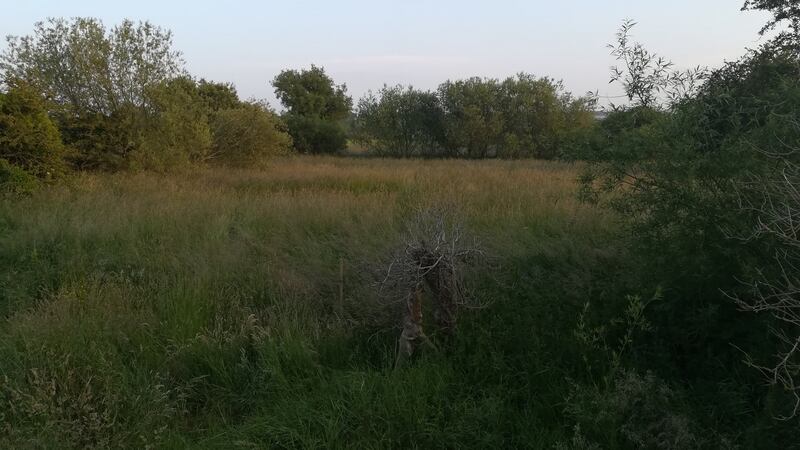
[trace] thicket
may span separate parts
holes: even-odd
[[[348,144],[344,124],[350,113],[353,101],[347,94],[346,85],[338,85],[325,73],[324,68],[312,65],[310,69],[282,71],[272,82],[277,97],[286,109],[283,116],[293,140],[295,148],[302,153],[335,153],[345,149]]]
[[[594,98],[590,96],[575,98],[565,90],[561,83],[549,78],[539,78],[522,73],[502,81],[475,77],[464,80],[448,81],[440,85],[436,92],[422,91],[403,86],[385,87],[376,94],[370,93],[359,101],[355,114],[355,126],[357,141],[378,154],[405,157],[416,156],[429,157],[436,156],[478,158],[500,157],[505,158],[532,157],[550,159],[558,156],[562,145],[573,134],[592,125],[594,121]]]
[[[652,371],[666,384],[688,393],[685,400],[705,417],[726,417],[724,426],[737,427],[735,416],[756,415],[756,426],[749,422],[750,429],[770,429],[774,436],[796,436],[796,419],[779,423],[773,419],[795,417],[800,404],[797,396],[798,344],[800,340],[797,318],[795,243],[790,237],[798,229],[789,225],[798,210],[794,169],[800,161],[800,46],[797,32],[798,8],[791,2],[747,2],[745,9],[765,9],[776,13],[766,30],[788,21],[788,27],[774,38],[740,58],[714,70],[673,71],[671,63],[631,41],[632,23],[626,21],[611,48],[622,63],[611,75],[623,84],[631,105],[614,107],[607,118],[572,142],[572,156],[590,162],[582,178],[583,196],[619,212],[629,230],[636,267],[631,285],[642,295],[659,294],[646,313],[652,331],[640,335],[623,363],[641,373]],[[641,380],[610,384],[589,395],[596,401],[613,403],[617,390],[629,390]],[[604,440],[602,426],[590,429],[584,424],[580,438]],[[695,447],[698,443],[674,444],[664,441],[660,448]],[[742,359],[761,370],[743,370]],[[772,387],[763,389],[764,380]]]
[[[0,156],[16,167],[35,177],[57,178],[69,169],[113,171],[131,169],[171,171],[206,163],[212,160],[242,165],[242,155],[248,154],[262,162],[270,154],[280,153],[290,140],[285,128],[274,112],[240,100],[233,85],[194,79],[185,72],[180,53],[172,48],[172,33],[147,22],[135,23],[127,20],[110,29],[93,18],[55,19],[37,23],[31,36],[8,37],[8,47],[0,57],[0,73],[3,81],[0,127]],[[269,139],[264,142],[254,142],[254,135]]]

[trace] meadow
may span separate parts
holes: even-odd
[[[171,448],[264,447],[295,448],[550,447],[573,437],[573,424],[564,413],[572,385],[587,374],[573,331],[585,302],[621,283],[612,279],[624,264],[614,216],[577,200],[578,167],[566,163],[537,161],[398,160],[321,157],[295,157],[277,160],[263,170],[204,169],[178,176],[149,173],[81,174],[69,183],[0,202],[0,400],[0,447],[148,447]],[[453,210],[485,250],[489,262],[468,272],[467,283],[485,308],[462,311],[455,339],[442,349],[424,351],[405,367],[394,368],[398,326],[382,319],[372,275],[400,241],[406,223],[421,209],[445,206]]]

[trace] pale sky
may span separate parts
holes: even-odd
[[[138,0],[121,2],[92,0],[3,0],[0,18],[0,35],[30,34],[34,22],[50,17],[93,16],[110,26],[123,19],[146,20],[174,31],[174,47],[182,52],[189,71],[198,77],[235,83],[242,98],[264,98],[277,106],[270,82],[282,69],[307,67],[312,63],[323,66],[337,83],[346,83],[355,101],[368,90],[399,83],[431,90],[444,80],[473,76],[504,77],[522,71],[563,80],[568,90],[578,94],[593,90],[608,96],[620,95],[620,87],[608,84],[609,66],[615,63],[606,46],[625,17],[639,22],[633,35],[649,49],[673,60],[678,67],[715,66],[744,54],[744,48],[757,46],[761,41],[757,32],[769,17],[764,14],[738,11],[744,0],[707,0],[637,1],[617,0],[529,1],[501,0],[476,2],[467,0],[341,1],[196,1]]]

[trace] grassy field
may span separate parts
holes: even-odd
[[[152,174],[81,175],[68,186],[55,187],[26,198],[0,200],[0,447],[114,447],[204,448],[257,447],[312,448],[550,447],[573,437],[573,424],[564,413],[572,384],[586,373],[573,331],[585,301],[608,293],[624,259],[618,250],[614,217],[577,201],[577,168],[563,163],[527,161],[426,161],[297,157],[278,161],[263,171],[207,170],[175,177]],[[368,274],[397,246],[405,224],[420,208],[443,205],[457,212],[490,255],[490,263],[468,273],[468,283],[487,308],[463,312],[455,341],[437,351],[426,351],[409,365],[393,370],[397,328],[376,320],[380,307]]]

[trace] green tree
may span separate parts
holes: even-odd
[[[502,113],[498,107],[501,89],[497,80],[474,77],[466,80],[447,81],[439,86],[438,93],[446,118],[445,126],[448,145],[454,153],[468,157],[481,158],[497,155],[504,143],[504,125]]]
[[[789,30],[783,34],[786,36],[794,34],[795,38],[800,31],[800,4],[795,0],[746,0],[741,10],[762,10],[767,11],[773,14],[773,18],[762,28],[761,33],[762,35],[771,30],[776,28],[779,24],[788,22]]]
[[[149,87],[183,74],[183,63],[179,52],[172,49],[172,36],[170,32],[146,22],[135,23],[127,19],[109,30],[99,20],[92,18],[75,18],[70,20],[50,18],[47,22],[36,22],[32,35],[7,37],[7,48],[0,57],[0,66],[6,77],[29,80],[50,100],[69,109],[73,113],[95,112],[110,115],[123,105],[143,106],[146,102],[145,91]]]
[[[366,146],[381,154],[407,157],[414,156],[435,156],[443,154],[444,146],[444,113],[434,92],[416,90],[412,87],[404,87],[399,85],[392,87],[384,86],[376,95],[371,92],[359,101],[356,114],[356,127],[359,139]]]
[[[208,81],[204,79],[200,79],[197,83],[197,89],[200,96],[203,100],[208,110],[212,113],[214,113],[220,110],[237,108],[242,105],[235,87],[232,83],[216,82]]]
[[[222,109],[217,112],[212,123],[213,139],[213,158],[223,164],[241,167],[255,167],[262,166],[275,156],[287,154],[291,150],[292,144],[291,138],[278,116],[264,105],[256,103],[243,103],[239,107],[231,109]]]
[[[150,119],[156,114],[164,115],[167,108],[163,88],[172,80],[183,75],[183,63],[178,52],[173,50],[171,33],[147,22],[136,23],[127,20],[108,30],[99,20],[90,18],[53,19],[35,24],[33,35],[8,38],[8,46],[0,57],[0,68],[5,79],[26,79],[50,101],[52,112],[67,145],[76,149],[75,164],[83,168],[119,169],[132,166],[131,156],[145,152],[154,157],[156,150],[152,146],[144,151],[141,146],[154,141],[154,136],[147,136],[148,131],[155,130]],[[183,131],[169,129],[169,133],[186,137],[185,127],[180,120],[170,122],[173,126],[184,127]],[[175,115],[183,105],[177,105],[171,109]],[[177,160],[173,155],[164,154],[163,159]],[[165,147],[165,152],[172,152],[177,146]],[[196,159],[194,155],[185,155],[187,159]],[[173,99],[183,98],[179,93]]]
[[[333,80],[326,74],[323,68],[312,65],[310,69],[282,71],[272,82],[276,95],[286,109],[285,118],[296,149],[304,153],[331,153],[342,150],[346,147],[346,137],[343,123],[349,116],[352,106],[352,99],[346,94],[346,85],[335,85]]]
[[[765,316],[748,316],[739,312],[729,296],[738,296],[745,288],[739,280],[753,279],[755,273],[771,281],[781,277],[781,267],[775,267],[774,236],[748,240],[737,238],[752,233],[753,224],[758,222],[757,212],[740,205],[765,203],[763,191],[744,189],[756,180],[780,180],[782,165],[769,155],[783,155],[794,166],[800,162],[794,143],[799,142],[800,69],[797,48],[781,38],[713,71],[694,94],[662,109],[638,105],[614,113],[600,126],[612,136],[593,156],[590,173],[583,179],[585,190],[620,213],[629,229],[640,271],[636,276],[643,289],[663,288],[664,297],[652,319],[658,331],[641,350],[649,366],[675,373],[676,378],[693,387],[728,381],[730,367],[741,362],[742,353],[730,351],[731,342],[761,361],[775,354],[775,345],[765,338],[764,325],[780,329],[781,325]],[[770,405],[764,405],[758,393],[749,388],[759,381],[754,374],[737,374],[735,383],[742,408],[770,408],[780,403],[776,393]],[[698,392],[698,402],[721,402],[710,393]]]
[[[56,178],[64,174],[66,169],[64,159],[65,151],[59,131],[48,116],[44,100],[39,92],[32,86],[24,82],[10,80],[8,84],[9,88],[6,93],[0,93],[0,158],[39,178],[47,179]]]
[[[212,142],[211,132],[208,121],[208,112],[205,101],[200,95],[194,80],[188,77],[179,77],[148,88],[146,95],[151,105],[140,112],[142,119],[141,125],[133,127],[141,135],[141,143],[133,154],[133,167],[155,170],[171,170],[195,163],[207,162],[210,154]]]

